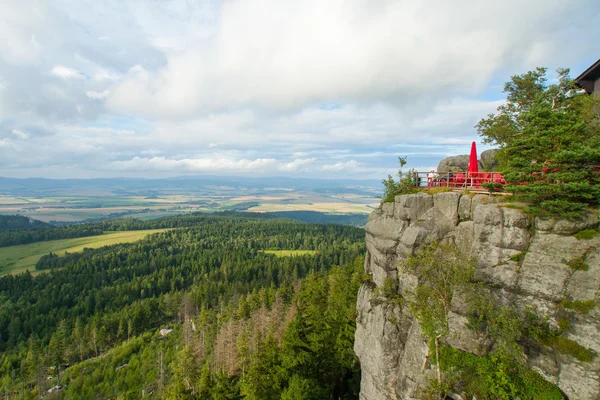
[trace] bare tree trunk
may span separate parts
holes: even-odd
[[[439,337],[441,336],[437,335],[435,339],[436,355],[437,373],[438,381],[440,384],[440,386],[442,382],[441,377],[441,362],[439,352]]]

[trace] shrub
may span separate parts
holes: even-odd
[[[581,231],[574,234],[574,237],[579,240],[588,240],[592,239],[597,236],[600,232],[599,230],[595,229],[586,229]]]
[[[418,192],[416,185],[417,182],[414,182],[413,177],[414,170],[409,170],[407,174],[403,172],[403,167],[407,164],[406,157],[398,157],[400,168],[397,173],[398,181],[396,181],[390,174],[386,180],[385,178],[382,182],[384,186],[384,202],[393,202],[397,195],[414,193]]]
[[[485,399],[510,399],[519,398],[523,400],[543,399],[548,400],[562,400],[564,397],[559,389],[554,385],[548,382],[536,372],[513,361],[493,356],[479,356],[446,346],[442,346],[440,354],[442,370],[458,375],[454,378],[457,391],[466,393],[469,398],[473,396]]]

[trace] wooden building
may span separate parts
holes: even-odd
[[[575,79],[575,80],[586,92],[590,94],[595,93],[596,95],[600,95],[600,60],[598,60]]]

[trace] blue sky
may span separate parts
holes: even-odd
[[[162,177],[186,175],[231,175],[342,178],[381,178],[397,169],[397,155],[408,155],[409,167],[429,169],[445,156],[468,153],[470,142],[479,139],[472,126],[502,103],[502,84],[512,76],[538,66],[571,68],[574,77],[600,57],[600,23],[600,3],[594,0],[496,1],[478,0],[377,1],[309,0],[298,2],[279,0],[196,1],[188,0],[65,0],[45,1],[25,0],[0,4],[0,177]]]

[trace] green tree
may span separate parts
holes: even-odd
[[[57,375],[57,382],[60,386],[60,370],[61,364],[65,362],[67,354],[68,338],[68,334],[66,321],[62,320],[59,324],[56,330],[52,336],[49,345],[48,349],[49,355],[49,360],[54,367],[56,371]]]
[[[279,399],[281,394],[284,379],[283,372],[281,365],[281,353],[276,341],[272,336],[268,336],[263,342],[259,343],[258,349],[251,363],[249,364],[245,374],[240,383],[240,392],[247,400],[262,400]]]
[[[588,205],[597,206],[600,201],[600,133],[599,98],[582,93],[570,77],[568,69],[558,69],[558,83],[548,85],[545,68],[538,68],[525,74],[513,76],[504,86],[504,91],[507,95],[506,103],[497,108],[497,112],[481,120],[476,127],[484,142],[500,146],[499,159],[508,185],[506,189],[531,203],[531,211],[538,214],[558,214],[577,217]]]
[[[419,323],[425,336],[431,339],[435,345],[438,379],[441,383],[439,348],[439,341],[449,333],[448,317],[450,312],[452,299],[457,292],[468,289],[473,278],[475,267],[474,260],[466,256],[454,245],[432,243],[419,249],[400,264],[400,269],[417,277],[418,283],[413,290],[406,290],[403,294]]]
[[[383,197],[385,202],[393,202],[396,195],[414,193],[417,191],[416,187],[418,182],[415,180],[419,178],[413,178],[414,170],[409,170],[407,174],[403,171],[403,167],[407,164],[406,157],[400,157],[399,155],[398,159],[400,166],[400,168],[397,173],[397,181],[392,175],[388,175],[388,178],[383,180],[382,182],[384,186],[384,195]]]
[[[196,398],[197,388],[195,384],[196,378],[199,373],[196,361],[189,346],[184,346],[171,365],[172,377],[170,383],[166,391],[166,399],[180,400]]]

